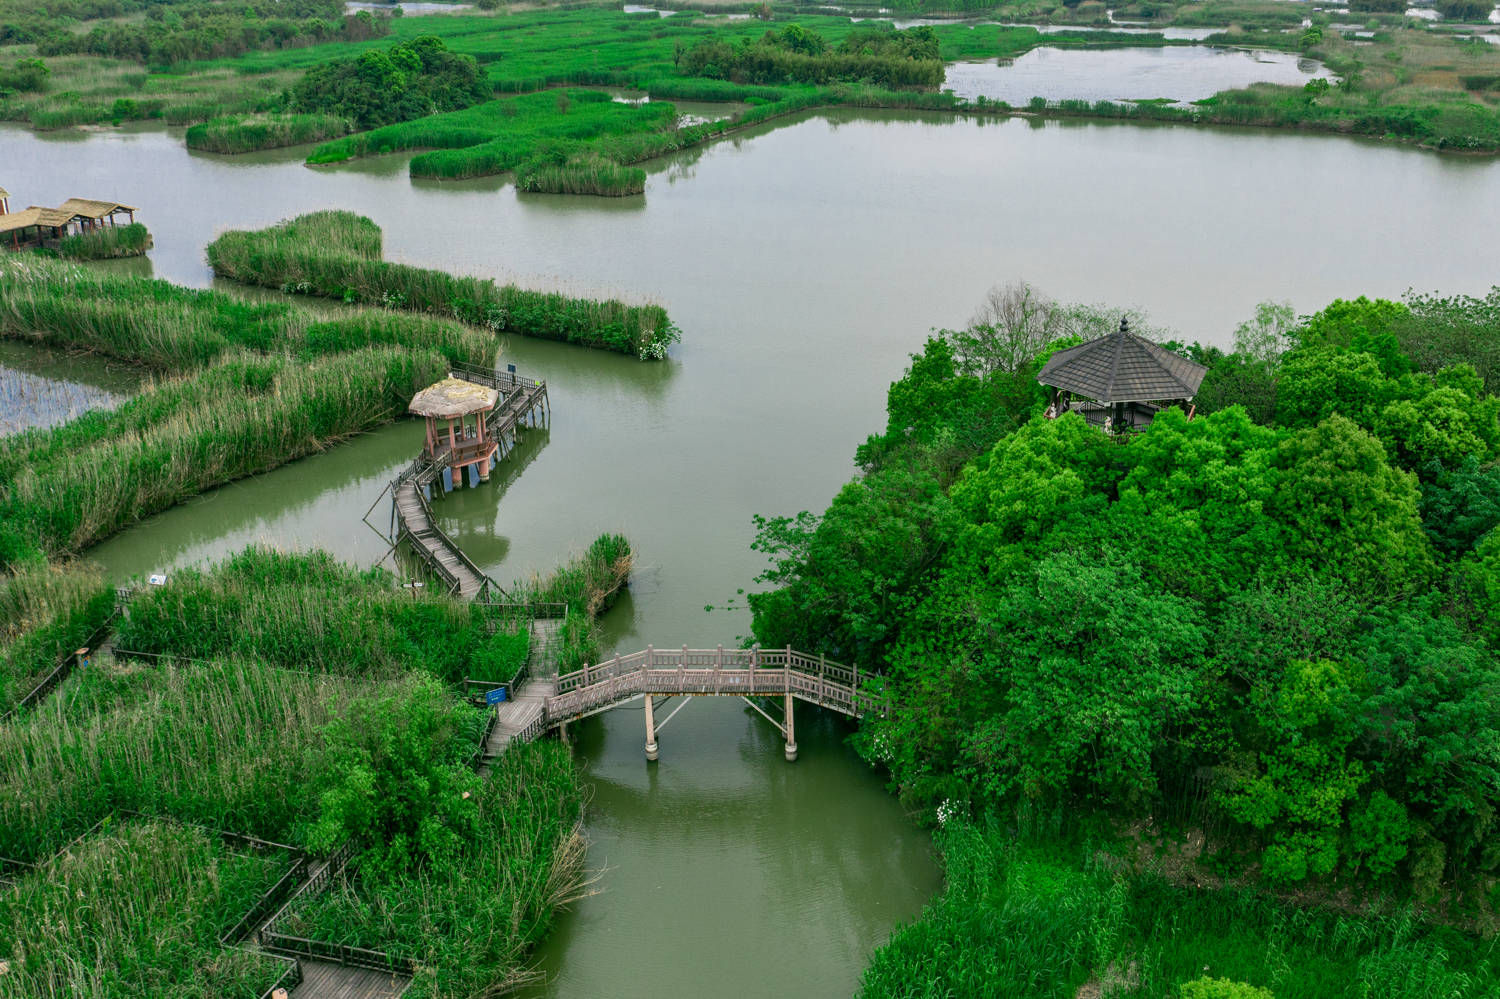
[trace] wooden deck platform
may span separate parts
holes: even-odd
[[[302,981],[291,993],[292,999],[394,999],[404,991],[411,979],[389,973],[350,967],[312,959],[301,959]]]

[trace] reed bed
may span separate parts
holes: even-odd
[[[142,223],[131,223],[123,226],[108,226],[64,238],[58,246],[58,253],[65,258],[81,260],[111,259],[143,255],[152,247],[152,239],[148,230]]]
[[[615,300],[584,299],[498,284],[490,278],[469,277],[380,260],[379,230],[367,219],[347,212],[317,212],[259,231],[223,232],[208,248],[209,261],[216,273],[241,282],[305,294],[453,318],[491,331],[562,341],[654,359],[665,357],[668,346],[680,337],[663,308],[654,305],[634,306]]]
[[[122,397],[98,386],[25,372],[0,364],[0,438],[33,428],[45,428],[65,422],[91,410],[112,407],[122,401]]]
[[[1456,931],[1424,925],[1407,914],[1343,914],[1298,907],[1255,891],[1229,888],[1214,890],[1172,885],[1157,875],[1130,873],[1127,863],[1102,854],[1022,847],[997,830],[957,824],[939,834],[948,874],[948,888],[917,920],[896,930],[864,973],[860,997],[935,997],[957,995],[1023,995],[1040,999],[1072,999],[1076,995],[1177,996],[1185,984],[1207,976],[1266,989],[1277,999],[1359,999],[1370,996],[1400,996],[1404,999],[1482,999],[1500,979],[1500,956],[1489,943]]]
[[[0,580],[0,715],[11,708],[54,668],[60,658],[75,651],[110,618],[114,608],[114,591],[95,570],[74,567],[62,568],[41,563],[29,563]]]
[[[0,727],[0,855],[24,861],[42,861],[116,809],[133,809],[296,844],[302,828],[316,815],[318,778],[327,771],[325,728],[363,690],[400,689],[400,681],[361,686],[340,677],[313,676],[250,665],[196,663],[182,666],[100,665],[74,675],[66,686],[23,717]]]
[[[376,872],[361,866],[358,856],[327,892],[302,898],[279,929],[295,935],[380,950],[416,960],[420,968],[406,996],[425,999],[497,995],[537,979],[524,965],[528,951],[548,932],[555,912],[587,890],[583,870],[584,844],[579,830],[583,796],[579,773],[567,747],[554,741],[514,745],[497,760],[478,794],[479,832],[449,864],[430,865],[419,873]]]
[[[496,350],[492,338],[458,323],[395,314],[382,310],[357,310],[331,321],[285,303],[251,303],[217,291],[187,289],[162,280],[113,275],[46,258],[11,256],[0,260],[0,335],[103,354],[164,371],[183,371],[210,363],[235,350],[296,354],[304,359],[375,344],[437,350],[451,362],[492,365]]]
[[[215,118],[192,126],[187,130],[185,140],[189,149],[224,154],[235,154],[326,141],[348,134],[352,127],[346,119],[330,114],[269,114],[265,115],[235,115]]]
[[[411,669],[424,671],[452,684],[467,678],[508,680],[525,661],[530,644],[527,632],[501,628],[490,633],[490,620],[479,605],[424,590],[405,590],[383,569],[357,570],[322,552],[290,553],[253,546],[209,571],[185,570],[175,573],[167,586],[136,593],[129,602],[127,619],[121,623],[116,640],[119,648],[154,654],[205,659],[232,658],[309,671],[353,676],[392,677]]]
[[[403,414],[413,393],[441,377],[449,365],[441,354],[378,348],[301,363],[278,357],[239,357],[197,377],[161,384],[113,413],[92,414],[51,434],[23,434],[16,445],[0,448],[0,564],[12,566],[41,552],[51,556],[75,553],[128,525],[215,485],[274,468]],[[95,430],[114,430],[104,436],[89,433]]]
[[[624,167],[597,154],[582,154],[560,163],[549,160],[533,160],[516,168],[516,184],[519,190],[534,193],[595,195],[616,197],[643,194],[645,189],[646,171],[637,167]]]
[[[20,880],[13,889],[0,893],[0,949],[7,968],[0,976],[0,998],[11,999],[73,999],[77,997],[171,996],[175,999],[257,999],[285,966],[264,954],[221,947],[218,938],[282,872],[275,859],[234,852],[203,831],[157,820],[108,826]]]

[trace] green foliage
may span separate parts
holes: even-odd
[[[565,605],[566,613],[558,637],[554,638],[555,648],[548,650],[560,673],[572,672],[598,659],[599,647],[596,621],[612,604],[628,583],[633,562],[633,552],[629,540],[622,535],[604,534],[595,539],[586,550],[544,577],[540,575],[516,583],[510,592],[527,603],[559,603]]]
[[[144,19],[106,22],[86,32],[72,32],[52,26],[26,30],[41,55],[90,54],[168,67],[192,60],[230,57],[259,49],[305,47],[316,42],[337,40],[360,41],[384,35],[389,31],[389,18],[371,18],[367,11],[347,17],[337,0],[261,0],[229,9],[210,0],[164,4],[141,4],[147,15]]]
[[[331,721],[323,733],[328,746],[328,789],[321,794],[318,818],[308,833],[308,846],[323,854],[348,841],[362,848],[360,865],[377,877],[451,867],[478,830],[479,808],[473,797],[482,781],[464,765],[468,752],[458,735],[470,730],[474,710],[451,700],[435,680],[422,680],[397,694],[361,700],[350,711]]]
[[[106,259],[144,255],[152,244],[151,235],[142,223],[133,223],[123,226],[109,226],[66,237],[59,243],[58,254],[66,258],[87,260]]]
[[[1054,833],[1037,830],[1018,837],[992,818],[981,828],[953,821],[937,835],[947,873],[947,886],[918,919],[897,929],[875,954],[861,981],[860,999],[944,999],[948,997],[1069,999],[1088,994],[1241,999],[1352,999],[1378,995],[1428,999],[1477,999],[1488,995],[1500,969],[1488,940],[1424,926],[1407,914],[1338,914],[1298,908],[1252,891],[1175,886],[1091,847],[1062,846]]]
[[[306,114],[329,115],[354,122],[357,129],[369,129],[439,113],[461,109],[485,100],[491,93],[473,56],[450,51],[441,38],[426,35],[394,45],[385,51],[369,50],[355,58],[335,59],[315,66],[292,88],[287,102],[289,110]]]
[[[1180,999],[1276,999],[1270,990],[1222,978],[1212,978],[1206,975],[1198,979],[1183,983],[1180,993]]]
[[[0,96],[6,96],[15,92],[39,92],[47,89],[50,72],[44,61],[36,58],[22,58],[11,67],[0,67]]]
[[[369,219],[346,212],[327,211],[305,215],[264,230],[223,232],[208,248],[209,261],[216,273],[240,281],[284,290],[449,317],[490,331],[557,340],[633,354],[645,359],[660,359],[680,335],[660,306],[631,306],[616,300],[590,300],[496,284],[492,279],[460,276],[381,260],[381,232]],[[309,329],[308,342],[324,347],[319,331]],[[465,330],[465,340],[483,338],[476,330]]]

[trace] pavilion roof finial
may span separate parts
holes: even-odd
[[[1124,334],[1130,333],[1128,322],[1128,317],[1122,314],[1119,329],[1119,333]]]

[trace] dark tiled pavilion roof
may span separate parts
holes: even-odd
[[[1122,319],[1120,329],[1106,336],[1053,354],[1037,377],[1040,383],[1106,403],[1188,399],[1194,397],[1208,369],[1129,332],[1127,321]]]

